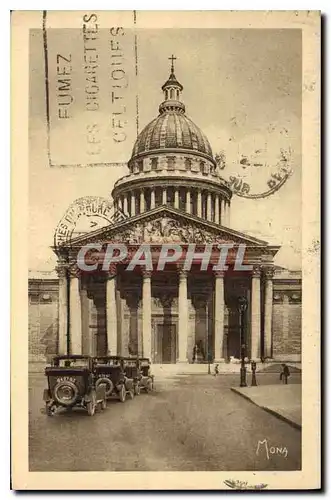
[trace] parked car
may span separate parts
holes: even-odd
[[[146,393],[151,392],[154,388],[154,375],[151,374],[151,364],[149,359],[147,358],[140,358],[139,362],[140,366],[141,375],[140,384],[140,390],[144,390]]]
[[[134,391],[133,384],[126,376],[123,358],[119,356],[102,356],[100,357],[95,357],[96,368],[97,386],[100,384],[104,384],[106,388],[106,396],[108,399],[114,396],[118,398],[121,402],[125,402],[126,398],[126,394],[129,394],[132,399],[134,396]]]
[[[125,374],[127,379],[126,383],[133,386],[133,390],[135,395],[140,395],[140,381],[142,377],[140,366],[140,362],[139,358],[129,357],[123,357],[124,369]]]
[[[84,408],[90,416],[94,415],[97,406],[105,409],[107,404],[106,397],[105,386],[100,384],[96,387],[96,381],[95,364],[92,357],[80,355],[68,355],[66,356],[55,356],[52,361],[51,366],[45,367],[45,372],[48,382],[48,388],[44,390],[43,398],[46,406],[46,413],[48,416],[53,415],[57,408],[63,408],[70,410],[75,407]]]

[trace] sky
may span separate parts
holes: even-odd
[[[254,149],[267,148],[267,161],[272,165],[276,163],[280,148],[292,148],[292,174],[280,190],[265,199],[249,200],[233,195],[231,207],[231,224],[233,228],[282,246],[276,258],[276,264],[293,269],[300,268],[301,258],[301,30],[213,29],[167,29],[155,30],[139,29],[137,33],[138,78],[134,71],[134,33],[128,30],[123,36],[111,36],[108,29],[100,31],[96,44],[99,56],[97,73],[101,109],[92,114],[100,127],[102,139],[102,150],[99,162],[111,162],[129,160],[136,135],[136,93],[139,99],[139,131],[158,115],[158,107],[163,98],[161,87],[168,77],[170,64],[168,57],[175,53],[175,74],[184,87],[182,99],[186,107],[186,113],[207,135],[214,154],[224,149],[229,164],[234,164],[239,151],[250,154]],[[43,42],[41,30],[33,30],[30,37],[29,206],[29,266],[31,270],[47,271],[54,268],[56,260],[50,248],[56,226],[70,204],[79,197],[92,195],[109,197],[115,181],[127,172],[126,166],[50,167],[47,154],[47,139]],[[66,159],[80,163],[86,156],[86,139],[83,135],[82,126],[86,117],[84,113],[84,65],[82,61],[82,33],[77,29],[48,31],[51,128],[51,154],[54,162],[65,163]],[[114,108],[111,103],[111,44],[115,47],[118,40],[123,54],[122,66],[127,74],[127,87],[122,91],[125,102],[126,140],[118,147],[114,144],[111,118]],[[56,93],[56,57],[58,53],[71,54],[74,103],[70,110],[72,117],[64,126],[56,117],[59,99]]]

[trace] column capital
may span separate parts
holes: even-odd
[[[224,278],[225,274],[225,272],[221,270],[217,270],[219,271],[213,271],[215,278],[215,279]]]
[[[261,267],[258,265],[254,265],[253,268],[252,273],[252,277],[255,278],[260,278],[261,276]]]
[[[110,280],[114,278],[117,274],[117,264],[115,263],[111,263],[108,270],[104,272],[107,278],[107,280]]]
[[[59,278],[66,278],[67,276],[67,265],[63,264],[59,264],[59,265],[55,267],[55,271],[56,271]]]
[[[152,274],[152,271],[147,270],[143,270],[142,273],[142,275],[144,280],[150,278],[151,278]]]
[[[68,273],[70,278],[79,278],[81,273],[81,271],[77,264],[71,264],[73,265],[69,265],[67,269],[68,269]]]
[[[181,268],[180,267],[178,271],[179,279],[180,281],[185,280],[186,280],[188,275],[188,271],[185,270]]]
[[[273,278],[274,274],[275,271],[273,267],[265,267],[267,268],[263,268],[263,272],[265,279],[269,279],[268,280]]]

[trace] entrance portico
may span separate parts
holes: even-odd
[[[244,295],[248,302],[245,325],[245,332],[248,358],[255,359],[271,355],[272,263],[272,257],[278,249],[257,240],[257,244],[247,247],[244,263],[253,265],[250,271],[236,271],[230,257],[227,271],[213,271],[213,264],[220,259],[215,257],[206,270],[201,270],[199,264],[194,262],[190,270],[184,270],[183,262],[166,265],[164,270],[158,272],[156,262],[161,246],[153,242],[153,271],[146,271],[142,265],[130,272],[122,262],[105,272],[99,269],[93,272],[85,272],[64,259],[59,263],[60,285],[60,309],[59,352],[66,352],[66,320],[70,326],[70,352],[97,355],[111,354],[126,355],[138,355],[151,358],[153,363],[192,363],[194,346],[198,346],[201,361],[224,362],[232,357],[239,358],[240,348],[238,298]],[[71,245],[71,262],[73,262],[73,247],[78,252],[82,245],[96,241],[109,242],[109,231],[120,237],[122,222],[109,229],[105,228],[102,234],[90,234]],[[235,246],[243,241],[229,230],[227,240],[222,229],[224,241],[229,241],[230,235]],[[146,215],[146,225],[153,226],[161,208],[152,217]],[[162,207],[162,217],[175,217],[169,208]],[[131,222],[131,231],[138,237],[137,227]],[[208,239],[210,235],[205,227],[203,237]],[[142,242],[130,246],[131,252]],[[215,240],[219,242],[220,238],[215,235]],[[146,234],[142,230],[141,239]],[[186,222],[182,220],[183,229]]]

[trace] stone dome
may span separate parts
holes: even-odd
[[[177,105],[172,110],[171,101],[167,101],[167,109],[163,108],[159,116],[148,124],[139,135],[133,148],[132,154],[132,158],[147,152],[153,152],[166,149],[172,149],[188,150],[192,152],[199,152],[212,158],[212,150],[209,141],[202,131],[183,113],[183,109]]]
[[[178,81],[175,75],[173,62],[176,58],[171,56],[171,69],[170,76],[162,87],[164,97],[159,107],[159,115],[143,129],[136,139],[128,165],[129,173],[116,181],[112,192],[115,208],[119,213],[126,214],[132,217],[154,209],[159,206],[170,206],[175,209],[214,223],[229,226],[230,204],[232,193],[228,185],[219,175],[216,161],[212,155],[212,150],[208,139],[200,129],[185,113],[185,106],[181,99],[181,94],[183,87]]]

